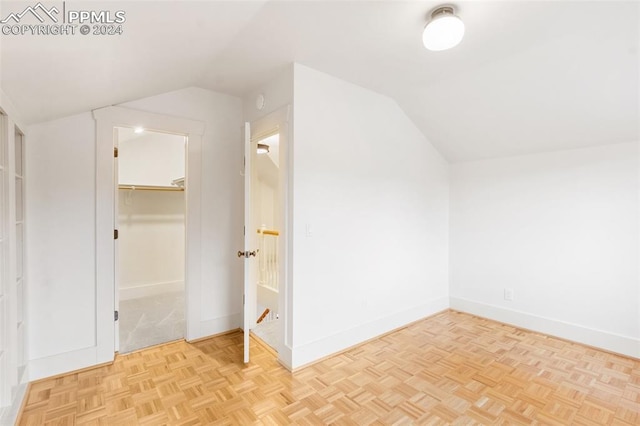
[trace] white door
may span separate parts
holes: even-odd
[[[244,175],[244,248],[237,253],[244,263],[243,311],[244,311],[243,325],[244,333],[244,362],[249,363],[250,335],[250,331],[255,322],[255,293],[256,273],[257,237],[256,228],[253,222],[252,197],[252,191],[254,175],[252,168],[254,163],[256,153],[251,140],[250,124],[247,122],[244,127],[244,165],[243,169]]]

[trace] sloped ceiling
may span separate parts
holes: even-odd
[[[449,161],[460,161],[639,140],[639,86],[640,2],[510,1],[455,2],[466,27],[465,39],[457,48],[442,52],[428,52],[421,45],[421,33],[428,12],[441,3],[432,2],[372,1],[271,1],[123,2],[66,2],[67,7],[126,11],[127,20],[122,36],[0,36],[0,85],[28,122],[37,122],[193,85],[240,96],[274,77],[291,62],[298,62],[392,97]],[[24,8],[25,2],[1,2],[0,16]]]

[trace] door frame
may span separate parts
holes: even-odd
[[[290,125],[291,115],[291,106],[287,105],[251,122],[251,132],[250,141],[256,141],[267,134],[279,133],[279,185],[278,192],[279,196],[278,205],[280,213],[277,222],[277,226],[281,233],[279,240],[278,255],[280,260],[279,269],[280,284],[279,282],[278,306],[280,321],[278,333],[278,359],[287,369],[292,370],[292,332],[293,328],[292,301],[292,292],[293,204],[293,188],[290,184],[293,168],[293,136]]]
[[[121,107],[111,106],[92,111],[96,125],[96,293],[96,363],[100,363],[113,361],[115,348],[115,329],[114,312],[116,285],[115,270],[116,266],[114,233],[115,215],[114,166],[114,127],[142,127],[152,131],[176,134],[187,137],[187,154],[185,160],[185,176],[189,189],[185,189],[185,285],[186,323],[185,338],[189,340],[195,338],[200,317],[201,263],[201,164],[202,138],[205,126],[203,122]]]

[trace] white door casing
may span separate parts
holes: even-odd
[[[292,275],[292,237],[293,221],[292,188],[289,184],[289,178],[293,168],[293,159],[291,148],[292,135],[290,129],[291,106],[287,105],[251,123],[252,140],[256,142],[274,133],[279,133],[279,183],[277,204],[279,213],[275,223],[276,229],[281,233],[278,239],[279,279],[278,306],[279,320],[277,332],[277,346],[278,358],[283,365],[290,369],[292,364],[292,287],[290,279]]]
[[[116,284],[116,265],[114,232],[116,206],[114,186],[114,127],[142,127],[153,131],[183,135],[188,138],[188,152],[185,172],[189,187],[185,190],[186,208],[185,233],[186,237],[185,256],[186,339],[190,340],[198,337],[201,318],[201,237],[201,166],[202,136],[205,130],[203,122],[127,108],[111,106],[92,111],[96,122],[97,141],[96,146],[96,337],[96,345],[92,349],[95,353],[95,364],[113,361],[115,346],[115,329],[114,315]]]
[[[119,159],[117,154],[119,146],[119,130],[114,128],[113,140],[114,148],[114,188],[114,230],[119,230],[119,183]],[[120,280],[119,241],[114,235],[114,312],[120,312],[119,304],[120,298],[119,294]],[[119,352],[120,346],[119,318],[114,318],[114,352]]]

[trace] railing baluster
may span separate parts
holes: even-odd
[[[259,259],[259,274],[258,283],[274,290],[278,291],[279,287],[278,254],[278,244],[279,232],[277,231],[261,228],[257,230],[260,235],[260,241],[259,243],[260,249],[258,257]]]

